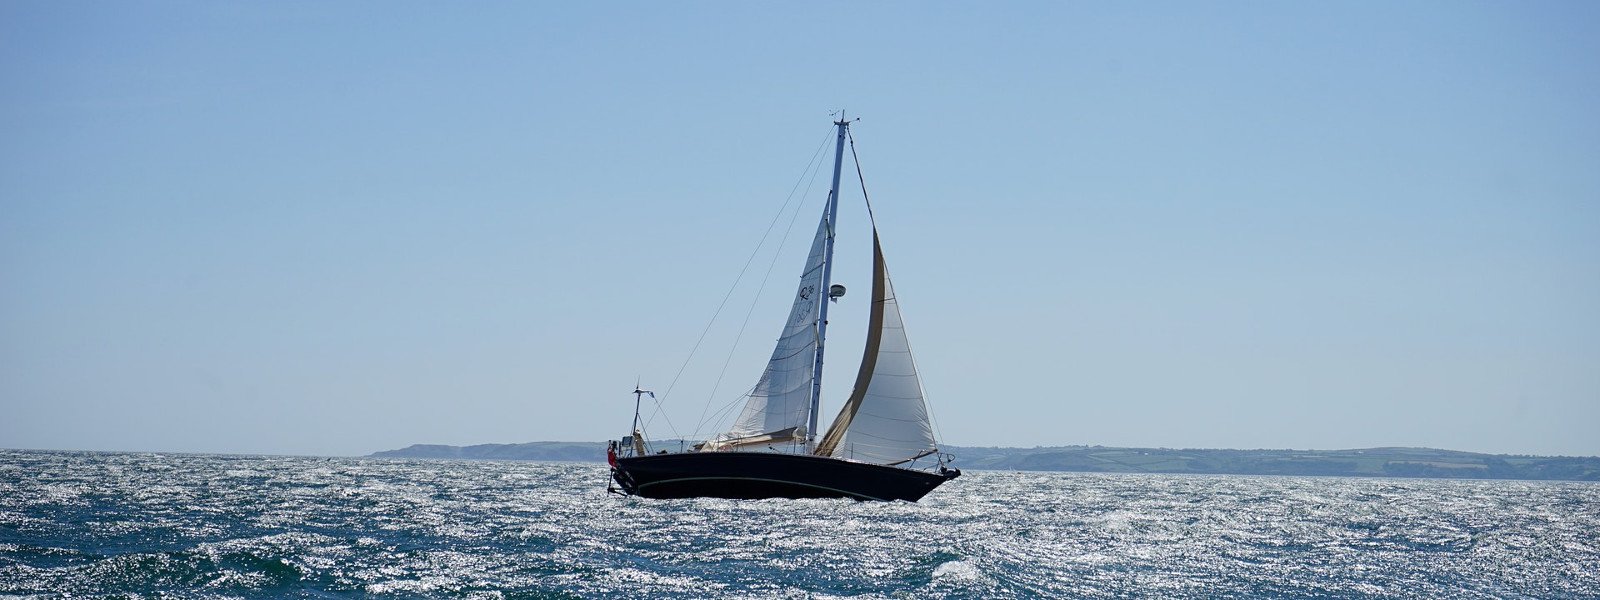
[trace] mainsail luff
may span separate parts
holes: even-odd
[[[837,128],[836,151],[829,198],[824,219],[829,231],[825,243],[823,274],[820,290],[830,290],[834,242],[834,230],[836,222],[844,144],[848,131],[849,123],[841,111],[840,118],[835,124]],[[817,342],[812,380],[812,389],[809,408],[809,421],[806,433],[808,445],[815,437],[820,410],[821,385],[826,337],[828,302],[822,301],[817,324]]]
[[[824,299],[830,285],[834,237],[844,143],[850,122],[842,118],[835,122],[838,131],[831,189],[813,243],[789,319],[760,380],[751,392],[744,408],[732,429],[703,444],[704,449],[725,449],[747,444],[746,440],[805,439],[808,451],[815,436],[820,408],[821,382],[826,335],[828,302]],[[803,358],[809,372],[801,374],[798,367]]]

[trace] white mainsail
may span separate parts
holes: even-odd
[[[874,270],[872,306],[866,347],[853,392],[816,450],[816,454],[879,464],[900,464],[938,451],[919,379],[904,326],[883,256],[877,233],[874,227]]]
[[[751,393],[743,410],[731,429],[706,443],[704,449],[722,449],[744,445],[805,439],[810,407],[817,335],[816,327],[820,303],[826,294],[821,285],[823,276],[824,244],[830,230],[826,211],[821,220],[807,260],[789,317],[763,374]]]

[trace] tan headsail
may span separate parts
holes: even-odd
[[[899,464],[934,453],[937,449],[921,386],[876,229],[874,228],[874,260],[872,302],[867,340],[854,390],[815,451],[819,455],[883,464]]]
[[[815,451],[816,455],[829,456],[833,455],[859,409],[864,398],[876,364],[882,335],[886,270],[878,234],[873,228],[873,246],[874,250],[872,292],[866,343],[855,384],[851,394]]]

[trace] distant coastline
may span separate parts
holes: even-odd
[[[1133,473],[1393,477],[1600,481],[1600,457],[1566,457],[1488,454],[1424,448],[1391,447],[1343,450],[1244,450],[1208,449],[1126,448],[1095,446],[1073,446],[1022,448],[946,446],[946,450],[957,457],[956,466],[966,469],[992,470]],[[372,453],[370,457],[385,458],[604,462],[604,442],[530,442],[517,444],[485,444],[466,446],[419,444],[400,449]]]

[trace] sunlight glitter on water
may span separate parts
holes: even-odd
[[[845,500],[646,500],[605,494],[605,467],[591,464],[426,461],[0,451],[0,594],[402,597],[744,597],[767,596],[862,597],[1154,596],[1404,597],[1592,597],[1600,587],[1600,486],[1585,483],[971,472],[915,504],[858,503]]]

